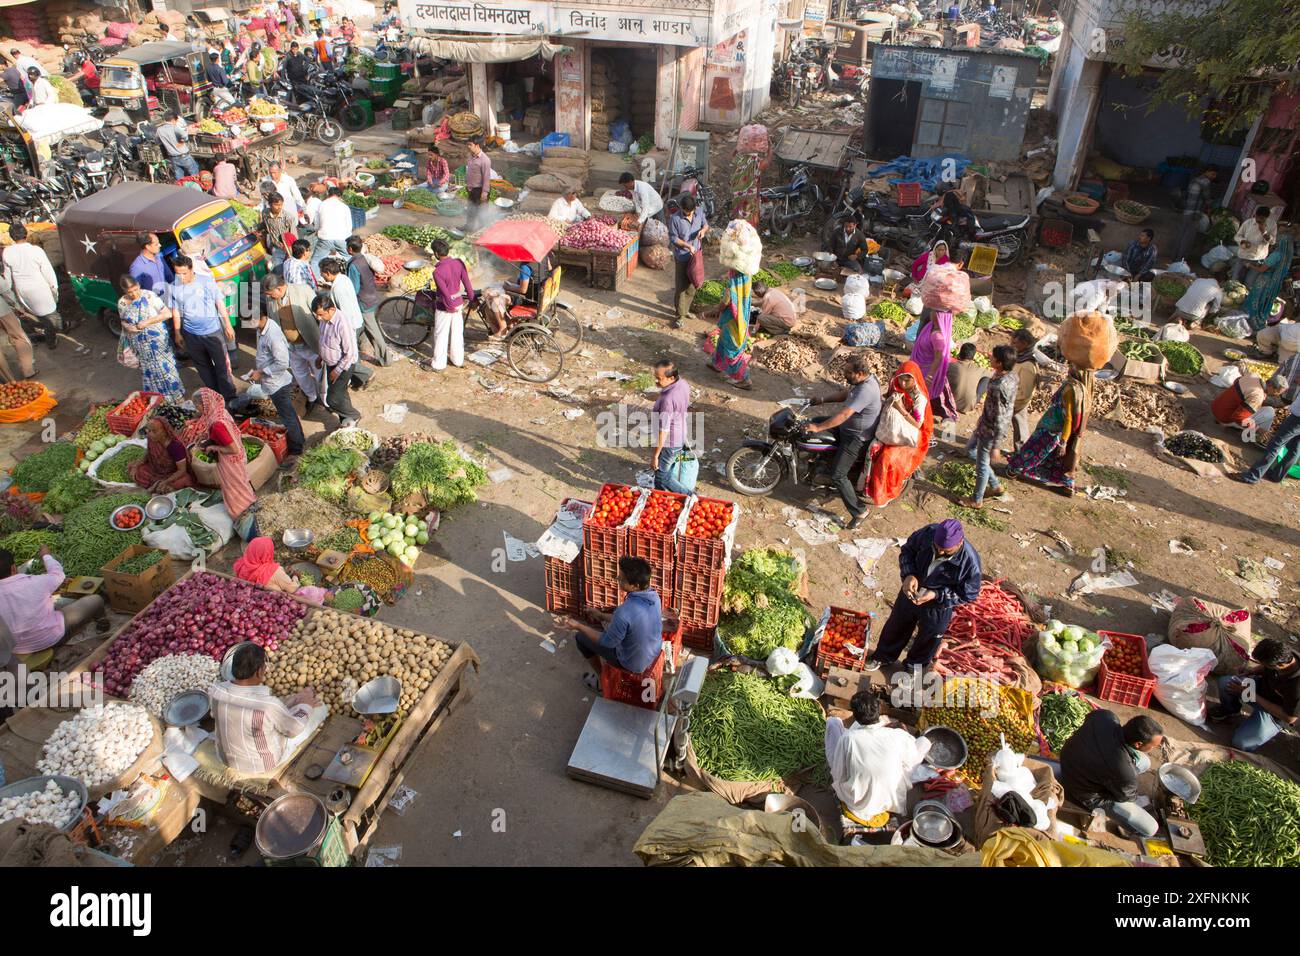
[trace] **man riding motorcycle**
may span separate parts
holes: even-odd
[[[840,520],[841,526],[851,530],[859,525],[868,510],[857,495],[850,473],[872,441],[881,412],[881,392],[879,383],[869,371],[863,358],[855,355],[849,358],[844,371],[849,387],[834,394],[812,400],[812,406],[843,402],[843,407],[830,416],[816,419],[806,427],[809,433],[835,430],[838,446],[830,477],[848,511],[848,517]]]

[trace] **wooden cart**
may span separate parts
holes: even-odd
[[[584,269],[588,275],[590,285],[596,288],[618,290],[636,267],[639,257],[639,235],[628,233],[629,241],[622,249],[615,251],[602,251],[567,249],[558,245],[552,254],[552,261],[559,265]]]
[[[288,127],[278,131],[242,141],[220,136],[216,134],[197,134],[191,145],[191,153],[197,160],[212,163],[226,158],[237,165],[241,179],[256,185],[265,177],[270,165],[281,160],[280,146],[289,135]]]

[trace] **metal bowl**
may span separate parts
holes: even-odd
[[[907,281],[911,278],[908,274],[898,270],[885,268],[882,274],[883,279],[887,281],[897,283]]]
[[[1109,381],[1115,379],[1117,375],[1116,371],[1113,369],[1103,368],[1095,372],[1095,378],[1100,381]]]
[[[825,278],[822,278],[814,280],[814,286],[818,289],[826,291],[830,291],[836,289],[839,284],[833,279]]]
[[[119,526],[119,516],[124,512],[131,509],[141,510],[141,506],[131,504],[123,505],[116,509],[110,514],[109,519],[110,526],[116,530],[121,531],[130,531],[138,529],[141,526],[138,524],[132,527]]]
[[[813,254],[813,260],[818,263],[830,263],[836,261],[836,257],[833,253],[825,252],[818,252]]]
[[[1109,263],[1103,263],[1102,268],[1107,273],[1118,278],[1130,278],[1130,273],[1126,269],[1120,266]]]
[[[314,586],[319,586],[323,576],[321,569],[316,564],[306,561],[301,561],[291,564],[286,570],[291,577],[296,578],[305,574],[312,581]]]
[[[164,707],[162,713],[163,720],[170,726],[183,727],[196,724],[208,714],[211,704],[208,694],[202,690],[189,690],[181,693],[172,698]]]
[[[164,520],[176,511],[176,501],[165,495],[155,495],[145,504],[145,513],[148,518],[155,521]]]
[[[77,793],[80,798],[80,803],[75,813],[59,829],[66,831],[80,820],[88,800],[87,788],[81,780],[63,775],[42,775],[23,779],[0,788],[0,799],[23,796],[30,793],[44,790],[49,781],[54,780],[65,793]]]
[[[800,256],[792,260],[792,265],[793,265],[799,268],[807,268],[813,264],[813,258],[806,256]]]
[[[282,540],[285,546],[294,550],[300,550],[311,544],[314,539],[314,533],[308,529],[300,528],[285,529],[282,535]]]
[[[918,841],[931,846],[942,846],[948,843],[952,836],[954,831],[955,822],[949,814],[928,808],[915,814],[913,818],[911,831]]]
[[[502,208],[511,208],[515,205],[515,201],[506,197],[498,197],[495,201],[495,205]]]
[[[954,770],[963,766],[969,753],[966,742],[960,733],[953,729],[942,725],[937,725],[924,731],[924,735],[931,741],[931,748],[925,758],[927,764],[942,770]]]
[[[1172,763],[1165,763],[1159,768],[1158,775],[1160,781],[1166,790],[1182,799],[1189,804],[1195,804],[1201,796],[1202,788],[1200,781],[1187,767]]]
[[[390,676],[381,676],[367,682],[355,694],[352,705],[357,712],[368,715],[393,713],[397,709],[401,695],[401,683],[397,678]]]
[[[427,264],[426,260],[416,258],[407,261],[403,264],[403,268],[409,271],[416,271],[425,267]]]

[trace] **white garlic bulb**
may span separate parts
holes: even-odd
[[[74,717],[61,723],[45,743],[38,768],[42,774],[60,774],[80,779],[88,787],[95,787],[116,777],[128,769],[153,740],[154,727],[145,708],[131,704],[112,704],[108,706],[83,709]]]
[[[0,799],[0,824],[19,818],[31,824],[45,824],[60,827],[68,825],[80,806],[80,796],[75,792],[64,792],[56,781],[50,780],[43,789],[22,795]]]
[[[161,718],[163,709],[170,700],[182,692],[193,690],[205,690],[219,678],[220,663],[216,659],[203,654],[166,655],[156,659],[135,677],[130,690],[130,699],[146,708],[153,716]]]

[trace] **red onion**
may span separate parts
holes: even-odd
[[[561,242],[562,247],[580,250],[615,252],[620,250],[630,242],[633,237],[628,233],[598,221],[593,218],[572,225],[565,232]]]

